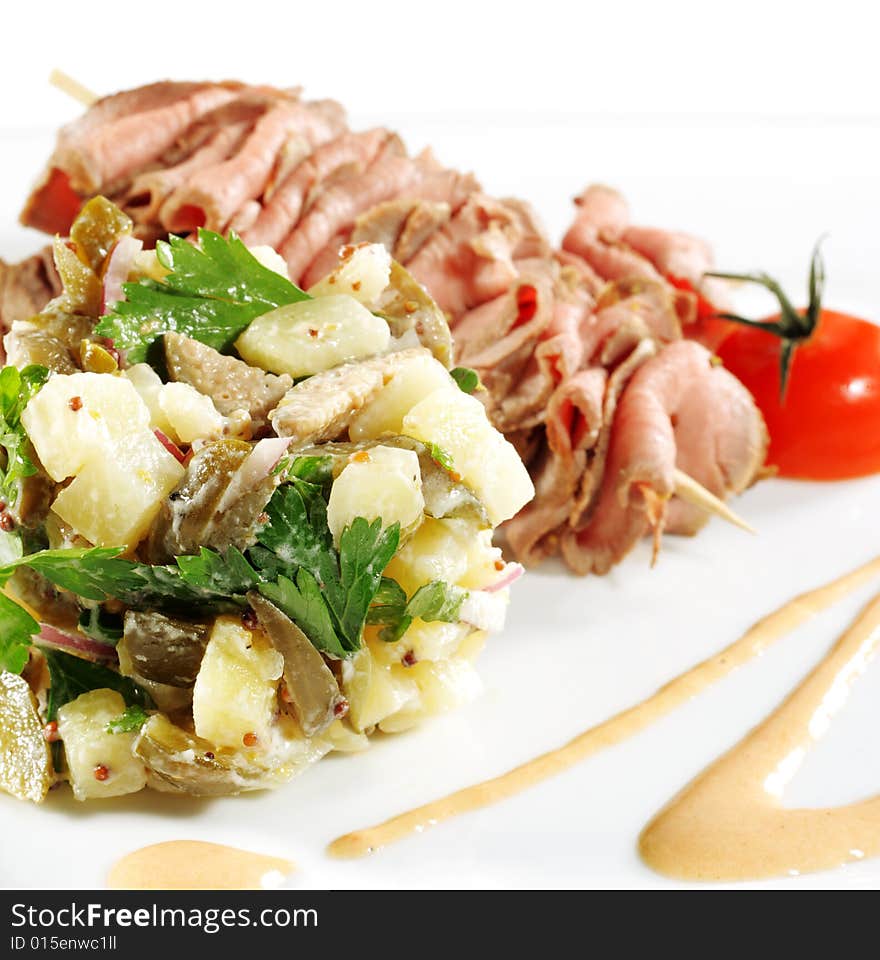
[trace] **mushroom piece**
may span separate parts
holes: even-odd
[[[431,351],[435,358],[448,368],[452,367],[453,353],[452,339],[446,317],[424,287],[398,261],[392,261],[389,285],[376,304],[376,311],[387,320],[395,338],[401,338],[410,330],[414,331],[420,343]]]
[[[347,702],[341,693],[333,674],[318,651],[299,627],[272,603],[255,590],[247,593],[247,598],[259,621],[276,650],[281,653],[284,661],[283,679],[287,689],[288,699],[281,698],[283,707],[294,716],[306,736],[311,737],[320,733],[346,712]]]
[[[252,366],[237,358],[223,355],[212,348],[180,333],[168,332],[163,337],[166,365],[171,379],[189,384],[201,393],[210,397],[221,414],[228,417],[236,411],[247,410],[256,431],[266,426],[269,412],[274,409],[294,383],[288,374],[277,376]]]

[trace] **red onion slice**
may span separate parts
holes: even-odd
[[[505,563],[501,578],[495,582],[483,588],[487,592],[494,592],[508,587],[519,579],[525,572],[525,568],[520,564],[515,562]]]
[[[247,458],[238,469],[227,486],[217,508],[220,513],[227,509],[242,496],[267,477],[278,463],[292,441],[292,438],[270,437],[258,441]]]
[[[115,660],[117,655],[114,647],[79,634],[72,634],[61,631],[47,624],[41,624],[41,629],[38,637],[39,645],[69,653],[94,661],[100,660],[109,661]]]
[[[125,235],[119,239],[111,252],[104,275],[101,311],[102,315],[108,313],[115,305],[119,301],[124,299],[123,285],[127,280],[136,256],[143,248],[143,242],[129,235]]]

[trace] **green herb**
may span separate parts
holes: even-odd
[[[270,600],[299,626],[316,648],[334,657],[345,658],[350,652],[343,644],[320,587],[312,574],[302,567],[296,575],[296,583],[281,574],[274,583],[261,583],[258,589],[266,598]]]
[[[40,632],[40,625],[29,613],[4,594],[0,594],[0,669],[19,675],[27,664],[32,637]]]
[[[138,732],[150,717],[141,706],[136,704],[128,707],[123,713],[109,722],[106,728],[107,732],[114,734]]]
[[[108,613],[97,605],[83,611],[78,620],[78,628],[79,632],[97,641],[114,647],[123,637],[123,623],[120,615]]]
[[[388,624],[395,623],[404,616],[407,602],[406,594],[402,587],[392,578],[382,577],[379,588],[367,614],[367,622],[371,624]]]
[[[131,680],[102,665],[54,650],[43,649],[50,675],[50,686],[47,703],[47,720],[56,719],[58,709],[83,693],[98,689],[110,689],[119,692],[129,706],[151,707],[152,702],[148,694]]]
[[[395,553],[399,542],[399,523],[383,530],[381,520],[370,522],[359,516],[341,534],[338,553],[327,524],[326,505],[321,487],[293,476],[290,483],[277,488],[266,508],[269,520],[259,533],[259,544],[248,552],[251,560],[272,584],[262,583],[259,589],[297,623],[317,647],[338,656],[356,651],[361,645],[361,634],[370,607],[380,588],[383,570]]]
[[[18,498],[20,480],[36,474],[37,469],[30,458],[30,445],[24,428],[21,424],[21,416],[28,402],[39,390],[49,377],[47,367],[29,364],[20,371],[14,366],[4,366],[0,372],[0,445],[5,453],[5,466],[0,471],[0,493],[7,502],[15,503]]]
[[[211,231],[199,229],[199,248],[182,238],[172,237],[169,242],[159,241],[156,247],[159,262],[172,272],[160,282],[150,280],[122,285],[127,300],[118,302],[111,313],[104,317],[95,328],[96,333],[113,339],[116,347],[126,349],[129,364],[146,361],[154,345],[165,332],[177,331],[221,351],[228,351],[236,339],[255,318],[280,306],[308,299],[308,295],[288,280],[261,264],[234,233],[225,238]]]
[[[483,387],[478,373],[473,369],[466,367],[456,367],[449,372],[463,392],[470,394]]]
[[[181,578],[190,587],[222,596],[244,595],[257,584],[259,575],[239,550],[231,546],[223,555],[202,546],[198,556],[181,556],[176,558]]]
[[[452,456],[448,452],[438,445],[430,441],[427,445],[429,455],[433,460],[450,473],[454,473],[454,464]]]
[[[313,484],[323,486],[332,481],[333,477],[333,457],[326,455],[321,456],[299,456],[292,459],[289,463],[288,475]]]
[[[434,621],[457,622],[460,618],[461,607],[468,594],[466,590],[442,581],[432,581],[418,588],[402,610],[397,606],[390,605],[385,608],[389,615],[387,620],[380,620],[379,607],[370,622],[383,623],[387,624],[379,635],[382,640],[393,643],[402,637],[416,617],[428,622]]]

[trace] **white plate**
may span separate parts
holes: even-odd
[[[212,801],[186,801],[151,793],[81,806],[62,788],[39,809],[0,795],[0,815],[7,825],[0,855],[0,886],[96,888],[117,856],[145,844],[176,838],[203,839],[288,856],[300,865],[290,882],[299,887],[445,887],[662,886],[668,883],[640,863],[634,846],[641,827],[681,786],[766,714],[816,661],[872,591],[865,589],[639,736],[514,799],[415,836],[362,862],[333,861],[323,851],[333,837],[505,770],[649,694],[666,680],[735,639],[752,621],[807,587],[828,580],[880,551],[880,479],[830,485],[766,482],[739,499],[736,508],[761,531],[755,538],[714,521],[694,540],[667,539],[657,569],[650,570],[645,545],[604,579],[577,580],[552,563],[516,584],[506,632],[493,640],[479,663],[487,691],[472,705],[405,735],[377,738],[367,754],[330,757],[278,792]],[[443,159],[476,169],[492,192],[518,194],[534,201],[558,236],[568,216],[568,199],[591,178],[616,183],[629,195],[639,221],[691,229],[710,238],[726,268],[764,267],[780,276],[800,300],[807,257],[815,236],[828,229],[829,302],[877,318],[872,283],[877,179],[862,158],[877,155],[878,129],[872,126],[837,126],[831,151],[821,128],[743,123],[710,131],[695,120],[659,121],[570,118],[540,123],[508,119],[486,138],[478,123],[397,118],[412,145],[432,141]],[[808,805],[845,802],[876,791],[879,666],[857,685],[852,701],[789,789],[786,803]],[[0,206],[0,256],[25,255],[43,239],[13,225],[28,183],[49,151],[50,134],[5,134],[8,163]],[[775,885],[880,885],[880,861],[867,861],[830,873],[775,881]],[[796,178],[788,172],[794,155],[799,157]]]

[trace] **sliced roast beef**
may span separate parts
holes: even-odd
[[[572,568],[581,573],[604,573],[622,558],[644,534],[653,529],[658,537],[665,524],[668,504],[675,491],[674,469],[678,466],[719,497],[739,492],[752,482],[765,458],[767,439],[763,420],[749,393],[728,371],[713,363],[711,353],[697,343],[682,341],[669,345],[637,371],[623,392],[614,420],[606,469],[595,513],[586,528],[563,537],[563,554]],[[686,514],[678,520],[679,529],[687,528]],[[689,522],[697,524],[704,518],[689,516]]]
[[[25,320],[42,310],[47,303],[61,292],[61,281],[55,268],[51,246],[47,246],[38,253],[17,264],[7,264],[0,259],[0,337],[8,331],[15,320]]]
[[[256,200],[262,195],[275,165],[277,155],[290,136],[304,135],[313,147],[325,142],[339,133],[339,127],[332,121],[302,102],[276,104],[260,118],[236,155],[222,163],[197,172],[172,194],[161,208],[162,224],[171,232],[188,232],[200,227],[218,231],[223,230],[244,202]]]

